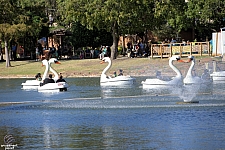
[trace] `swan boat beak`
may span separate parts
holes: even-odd
[[[191,54],[189,57],[188,55],[188,60],[184,62],[187,63],[191,62],[195,59],[194,58]]]
[[[55,64],[62,64],[58,61],[55,61]]]
[[[180,59],[176,61],[181,62],[186,62]]]

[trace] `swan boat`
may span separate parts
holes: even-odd
[[[189,56],[188,57],[188,62],[191,62],[191,66],[190,66],[185,78],[184,79],[183,81],[185,85],[190,84],[210,84],[212,83],[212,79],[210,77],[210,73],[209,75],[207,68],[201,77],[197,76],[195,76],[192,74],[195,64],[195,57],[191,55]]]
[[[216,71],[216,63],[214,60],[213,64],[214,68],[214,72],[211,74],[209,75],[212,77],[213,81],[225,81],[225,71]]]
[[[141,82],[141,83],[143,86],[143,88],[157,88],[163,86],[163,87],[172,86],[170,85],[175,86],[179,86],[183,85],[183,77],[181,73],[178,69],[178,68],[174,66],[173,61],[183,62],[180,58],[180,56],[175,55],[171,57],[170,57],[169,61],[169,65],[171,68],[176,74],[176,76],[171,78],[172,79],[166,80],[165,80],[160,77],[151,79],[146,79],[146,80]]]
[[[191,64],[186,75],[186,76],[183,81],[184,83],[184,92],[183,101],[186,102],[197,103],[199,102],[192,99],[199,93],[211,93],[212,87],[211,89],[212,80],[210,76],[209,71],[206,69],[205,69],[203,74],[200,76],[193,75],[193,71],[195,64],[195,57],[191,55],[189,56],[188,57],[188,63],[191,62]]]
[[[39,85],[40,85],[41,81],[35,80],[26,80],[25,82],[20,85],[22,85],[22,89],[29,90],[34,89],[38,89]],[[50,71],[54,74],[54,78],[55,82],[59,77],[58,74],[51,66],[52,63],[59,64],[61,63],[55,58],[51,58],[48,62],[50,66],[49,67]],[[47,74],[44,74],[43,77],[43,79],[47,78]]]
[[[39,85],[38,87],[38,91],[41,92],[46,92],[61,91],[67,91],[68,85],[66,82],[60,82],[56,83],[48,83],[43,85]],[[52,71],[55,76],[54,79],[55,77],[54,81],[55,79],[56,81],[56,77],[58,77],[58,73],[51,67],[51,63],[53,63],[60,64],[60,63],[57,59],[53,58],[52,57],[49,61],[45,60],[42,61],[43,65],[47,66],[46,67],[42,80],[42,83],[44,79],[48,77],[47,76],[49,72],[49,70]]]
[[[125,76],[121,76],[111,77],[106,75],[106,74],[111,67],[112,66],[112,62],[110,58],[109,57],[105,57],[103,58],[101,63],[108,62],[108,64],[104,70],[103,71],[100,78],[100,85],[103,86],[122,86],[133,85],[135,81],[135,78],[133,78],[130,76],[129,75]]]

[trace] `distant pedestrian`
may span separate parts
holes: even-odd
[[[39,61],[39,50],[37,46],[35,51],[36,55],[36,61]]]
[[[43,52],[43,48],[41,44],[39,43],[38,42],[38,47],[39,55],[39,59],[42,60]]]
[[[17,49],[17,45],[16,44],[12,46],[12,59],[15,61],[17,58],[16,53]]]

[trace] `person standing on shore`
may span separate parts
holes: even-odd
[[[36,51],[36,61],[39,61],[39,50],[37,45],[36,49],[35,53]]]
[[[16,54],[17,49],[17,45],[15,45],[17,44],[13,45],[12,50],[12,57],[13,55],[12,59],[15,61],[17,59]]]

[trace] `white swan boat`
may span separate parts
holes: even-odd
[[[22,89],[28,90],[37,89],[38,89],[39,85],[40,85],[41,81],[35,80],[26,80],[25,82],[20,85],[22,85]],[[54,74],[54,78],[55,82],[59,77],[58,74],[51,66],[52,63],[59,64],[61,63],[55,58],[51,58],[48,62],[49,63],[49,67],[50,71]],[[44,74],[43,77],[43,79],[47,78],[47,74]]]
[[[173,61],[183,62],[180,58],[181,57],[176,55],[172,56],[169,60],[169,66],[175,71],[177,75],[168,80],[163,80],[165,79],[158,77],[159,78],[147,79],[146,80],[141,82],[141,83],[143,86],[143,88],[158,88],[162,86],[164,87],[171,86],[171,85],[174,86],[176,85],[177,86],[183,85],[183,77],[181,73],[178,69],[178,68],[174,66]]]
[[[52,92],[57,91],[55,92],[63,91],[67,91],[68,85],[66,82],[60,82],[56,83],[48,83],[43,85],[39,85],[38,87],[38,91],[41,92]],[[46,67],[42,80],[42,83],[44,79],[48,77],[47,76],[49,72],[49,70],[53,72],[54,75],[58,77],[58,73],[51,67],[51,63],[61,64],[60,63],[59,61],[58,63],[58,60],[54,58],[50,59],[49,61],[45,60],[42,61],[43,65],[47,66]],[[56,80],[56,79],[57,78],[53,79]]]
[[[197,76],[195,76],[192,74],[195,64],[195,57],[191,55],[192,56],[188,56],[188,62],[191,62],[191,66],[190,66],[185,78],[184,78],[183,82],[185,83],[183,84],[210,84],[212,83],[212,79],[210,77],[210,73],[209,75],[208,70],[205,70],[205,71],[201,77]]]
[[[214,60],[213,64],[214,68],[214,72],[211,74],[209,75],[212,77],[213,81],[225,81],[225,71],[216,71],[216,63]]]
[[[104,70],[103,71],[100,78],[100,85],[103,86],[119,86],[130,85],[134,84],[135,80],[135,78],[133,78],[130,76],[121,76],[111,77],[106,75],[106,74],[111,67],[112,65],[111,59],[109,57],[105,57],[103,58],[101,63],[108,62],[108,64]]]

